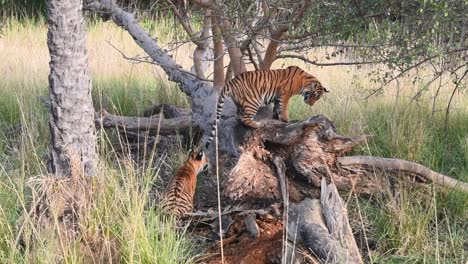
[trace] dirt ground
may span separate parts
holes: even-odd
[[[281,222],[275,218],[269,218],[265,219],[257,219],[256,221],[260,230],[260,235],[256,240],[247,232],[241,232],[241,234],[235,234],[225,239],[224,251],[225,263],[228,264],[256,264],[277,263],[281,263],[282,236],[283,226]],[[204,253],[208,254],[203,258],[198,260],[197,263],[216,264],[221,264],[221,258],[219,244],[218,242]]]

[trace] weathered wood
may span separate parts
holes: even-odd
[[[329,231],[323,218],[320,200],[307,198],[300,203],[296,204],[291,204],[289,213],[288,230],[288,238],[293,244],[302,245],[310,251],[321,260],[327,263],[363,263],[354,261],[349,253]]]
[[[231,171],[224,183],[223,195],[227,198],[232,201],[248,202],[256,204],[258,203],[269,204],[281,198],[281,195],[279,189],[278,180],[275,175],[274,169],[268,164],[256,158],[257,154],[256,150],[261,150],[259,147],[242,153],[235,167]]]
[[[255,238],[259,237],[260,233],[260,231],[258,226],[255,220],[256,220],[256,214],[252,213],[248,213],[244,215],[244,220],[246,228],[246,229],[253,238]]]
[[[468,183],[462,182],[445,175],[433,171],[426,167],[416,163],[404,160],[375,157],[365,156],[350,156],[346,157],[339,157],[338,162],[342,167],[350,170],[353,169],[363,169],[367,170],[375,168],[381,170],[392,172],[413,174],[431,181],[436,184],[446,187],[453,188],[468,192]]]
[[[238,213],[238,215],[245,215],[250,214],[263,215],[268,214],[269,210],[262,209],[252,210],[247,210],[242,208],[238,208],[230,209],[232,208],[228,208],[221,212],[222,216],[231,214],[236,213]],[[198,211],[188,214],[188,215],[192,217],[199,218],[201,222],[202,221],[211,221],[217,219],[219,216],[218,212],[213,210],[211,210],[206,212]]]
[[[288,229],[288,238],[292,243],[296,243],[309,249],[316,256],[321,260],[327,263],[364,263],[352,233],[347,215],[347,210],[333,183],[327,185],[326,180],[322,178],[321,187],[321,195],[320,200],[307,198],[300,203],[296,204],[292,204],[289,212]]]
[[[352,230],[349,224],[347,209],[334,184],[333,183],[327,184],[325,178],[323,178],[321,184],[321,194],[320,201],[322,210],[326,225],[327,225],[329,232],[335,240],[339,242],[341,246],[345,249],[347,254],[346,257],[347,263],[363,263],[363,261],[355,240],[353,234]]]
[[[153,116],[158,115],[162,112],[164,118],[174,118],[183,116],[187,116],[191,114],[191,110],[190,109],[182,108],[167,104],[157,104],[146,110],[145,109],[143,113],[144,117],[149,117]]]
[[[173,134],[177,131],[191,127],[191,117],[186,115],[175,118],[167,119],[156,117],[132,117],[120,116],[109,114],[105,114],[95,120],[96,126],[106,128],[119,128],[127,130],[147,131],[148,130],[158,130],[160,134],[164,135],[167,134]]]
[[[444,186],[466,190],[467,184],[441,174],[434,172],[419,164],[391,159],[352,157],[341,157],[346,153],[351,151],[353,147],[364,142],[369,139],[369,134],[356,137],[346,137],[338,134],[333,123],[323,116],[316,116],[304,121],[287,123],[269,122],[265,128],[243,132],[241,138],[247,138],[240,148],[240,155],[232,170],[228,171],[224,184],[223,195],[232,202],[256,204],[261,202],[263,206],[280,201],[282,197],[278,180],[279,174],[271,157],[277,157],[282,159],[286,165],[284,173],[288,178],[289,200],[296,203],[307,197],[317,197],[318,191],[314,191],[314,186],[318,188],[323,178],[333,178],[334,185],[340,190],[352,190],[358,193],[374,193],[379,191],[381,182],[376,178],[375,167],[387,172],[400,174],[403,172],[420,176]]]
[[[294,201],[300,201],[306,197],[311,196],[312,186],[319,187],[322,177],[328,177],[327,168],[332,168],[334,180],[339,189],[351,189],[354,181],[357,191],[369,192],[375,190],[375,183],[365,174],[355,174],[350,177],[348,173],[343,175],[335,165],[337,157],[351,150],[353,146],[365,141],[369,136],[362,136],[354,138],[341,136],[336,133],[333,123],[322,116],[316,116],[304,121],[294,123],[268,122],[268,126],[259,130],[252,130],[243,136],[249,138],[240,148],[241,154],[234,168],[229,172],[224,182],[224,188],[223,195],[230,200],[242,203],[248,202],[259,203],[274,203],[282,198],[274,163],[270,160],[270,156],[284,160],[285,166],[284,173],[287,177],[294,175],[295,179],[288,182],[289,192],[289,200]]]

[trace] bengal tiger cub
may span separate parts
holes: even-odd
[[[254,121],[254,117],[261,106],[274,102],[274,118],[288,123],[288,104],[291,97],[300,93],[304,98],[305,103],[312,106],[316,101],[320,99],[324,92],[329,92],[320,82],[317,78],[296,66],[291,66],[285,69],[262,71],[250,71],[242,73],[226,83],[222,90],[217,104],[216,117],[211,134],[206,144],[207,149],[215,136],[215,129],[220,120],[226,96],[230,94],[233,100],[243,113],[240,119],[247,126],[254,128],[260,128],[266,125],[262,122]]]
[[[208,158],[203,151],[198,152],[191,152],[187,160],[183,165],[171,179],[165,190],[163,198],[163,207],[166,212],[173,215],[178,218],[191,212],[193,207],[193,202],[196,186],[197,175],[208,167]]]

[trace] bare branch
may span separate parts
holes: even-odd
[[[121,54],[124,59],[138,63],[147,63],[159,66],[163,68],[165,68],[181,72],[192,76],[195,77],[201,81],[212,82],[213,82],[213,80],[202,78],[192,73],[181,68],[168,65],[164,65],[156,62],[156,61],[143,58],[133,57],[129,57],[124,54],[121,50],[116,47],[109,41],[107,41],[110,46],[112,47]]]
[[[257,59],[258,63],[261,65],[263,64],[263,60],[261,52],[257,45],[258,44],[255,40],[251,42],[252,48],[253,46]]]
[[[352,62],[339,62],[323,63],[315,61],[310,60],[300,55],[289,54],[285,55],[278,55],[277,58],[278,59],[292,58],[299,59],[307,63],[318,66],[342,66],[357,65],[374,64],[381,63],[385,62],[385,60],[379,61],[372,61]]]
[[[247,50],[250,62],[252,63],[255,69],[256,70],[258,71],[259,70],[259,66],[258,65],[253,57],[252,51],[251,51],[250,47],[247,47]]]
[[[387,171],[404,172],[413,174],[427,179],[431,181],[436,184],[446,187],[458,189],[468,193],[468,183],[462,182],[454,179],[448,176],[435,172],[424,166],[417,163],[412,162],[398,159],[394,159],[374,157],[364,156],[348,156],[346,157],[339,157],[338,162],[343,166],[367,166],[376,168],[381,169]]]
[[[185,17],[177,7],[171,0],[165,0],[165,2],[169,4],[171,7],[173,12],[178,19],[184,29],[189,36],[191,40],[195,45],[200,46],[204,46],[205,44],[206,43],[202,42],[197,39],[197,34],[194,33],[193,28],[190,22],[190,20]]]
[[[440,54],[432,56],[428,57],[427,57],[412,65],[405,68],[400,71],[401,72],[389,80],[385,82],[379,88],[375,89],[368,95],[363,99],[367,99],[371,97],[381,91],[382,91],[385,86],[402,76],[409,71],[418,67],[425,63],[429,62],[434,59],[440,56]],[[444,56],[449,54],[463,52],[467,50],[468,50],[468,46],[467,48],[462,48],[451,50],[444,52]]]
[[[228,51],[229,56],[233,71],[235,76],[241,73],[246,71],[246,68],[242,58],[242,53],[240,48],[232,32],[232,28],[231,24],[229,20],[225,15],[222,4],[217,2],[212,9],[212,16],[216,16],[219,28],[220,28],[223,39]]]
[[[229,81],[230,80],[234,77],[233,74],[232,65],[230,61],[229,63],[226,70],[225,81]]]
[[[212,15],[211,19],[212,23],[213,40],[214,50],[214,89],[221,90],[224,85],[225,80],[224,77],[224,48],[222,40],[221,30],[219,24],[218,17]]]
[[[455,94],[463,80],[466,76],[468,73],[468,69],[465,69],[464,73],[463,74],[460,78],[457,78],[456,83],[449,100],[446,110],[445,120],[444,124],[444,128],[445,134],[447,134],[449,117],[450,109],[452,102],[453,99]],[[454,73],[455,75],[457,74],[455,73]]]
[[[270,38],[270,42],[266,50],[263,62],[261,65],[261,70],[270,70],[271,66],[276,59],[277,52],[279,45],[279,41],[281,41],[283,34],[289,30],[289,26],[283,25],[274,30],[271,34]],[[310,5],[310,1],[305,0],[300,10],[298,10],[292,20],[292,24],[296,24],[301,21],[305,11]]]
[[[200,38],[199,43],[194,51],[193,56],[194,65],[193,66],[192,71],[195,71],[196,75],[201,78],[204,78],[206,71],[210,64],[208,60],[212,55],[211,51],[209,47],[210,37],[209,33],[211,25],[210,10],[205,10],[205,16],[203,22],[203,29],[200,34]]]
[[[117,25],[128,31],[136,43],[150,56],[154,63],[162,67],[168,76],[169,80],[179,83],[182,91],[190,96],[201,88],[203,87],[203,90],[210,91],[211,87],[205,82],[200,82],[199,78],[194,76],[193,74],[182,70],[182,67],[174,61],[170,55],[165,51],[139,26],[133,15],[123,10],[110,0],[102,1],[93,1],[86,5],[84,9],[104,14],[108,14]]]
[[[276,53],[279,46],[279,41],[284,33],[285,32],[287,31],[287,28],[283,27],[276,30],[272,33],[270,38],[271,38],[270,42],[266,50],[263,62],[261,65],[261,69],[264,70],[269,70],[274,61],[277,59]]]
[[[330,234],[338,241],[342,247],[346,249],[347,255],[342,260],[347,260],[346,263],[363,263],[362,257],[359,250],[353,235],[353,231],[350,226],[345,203],[339,194],[337,188],[334,183],[327,184],[325,178],[322,178],[321,183],[321,187],[320,202],[323,215]]]

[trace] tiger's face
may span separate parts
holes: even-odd
[[[312,106],[316,101],[320,99],[323,94],[324,93],[329,92],[326,88],[322,86],[320,82],[316,81],[315,81],[303,88],[302,94],[304,98],[304,102],[309,105]]]
[[[203,151],[196,152],[192,151],[193,152],[190,152],[188,161],[194,168],[197,173],[197,174],[201,172],[206,170],[208,167],[209,162],[208,157]]]

